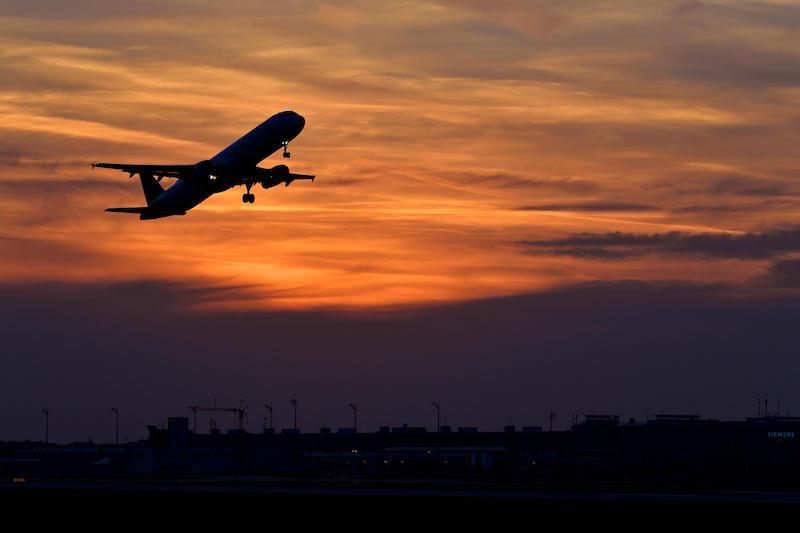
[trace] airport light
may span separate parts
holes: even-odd
[[[436,428],[437,434],[440,430],[440,403],[437,399],[437,401],[432,402],[432,406],[435,408],[436,412]]]
[[[269,420],[270,430],[274,430],[273,409],[273,408],[272,404],[265,404],[265,407],[269,413]]]
[[[354,432],[357,433],[358,408],[356,402],[352,402],[347,405],[353,410],[354,416]]]
[[[115,416],[115,446],[118,447],[119,445],[119,409],[115,407],[112,407],[111,410],[112,412]]]
[[[297,430],[297,416],[298,404],[297,400],[293,398],[293,399],[290,400],[290,404],[293,408],[294,414],[294,430]]]
[[[48,446],[49,444],[49,408],[42,408],[41,411],[45,416],[45,445]]]

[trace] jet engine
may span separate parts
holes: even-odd
[[[288,176],[289,172],[289,168],[285,165],[281,164],[282,165],[277,165],[271,168],[270,171],[273,178],[278,178],[282,180]]]
[[[205,160],[199,162],[195,164],[193,168],[193,172],[194,176],[198,177],[202,177],[207,179],[212,172],[213,168],[213,163],[209,160]]]
[[[267,189],[276,186],[287,181],[290,175],[289,168],[285,165],[277,165],[269,169],[269,176],[264,178],[261,182],[262,188]]]

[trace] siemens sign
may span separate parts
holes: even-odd
[[[795,440],[795,431],[769,431],[767,434],[769,440]]]

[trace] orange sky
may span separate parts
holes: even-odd
[[[522,293],[589,280],[641,279],[646,280],[738,281],[762,276],[775,256],[665,251],[615,256],[589,248],[530,246],[524,242],[559,241],[581,233],[759,233],[797,225],[800,125],[800,8],[788,1],[438,2],[246,2],[71,2],[6,0],[0,8],[0,273],[7,282],[54,280],[113,281],[137,279],[198,280],[213,284],[247,286],[248,300],[221,303],[285,308],[390,306]],[[89,161],[180,164],[206,159],[269,116],[289,108],[307,117],[306,129],[292,145],[291,170],[318,174],[316,182],[256,191],[257,203],[244,206],[236,189],[214,197],[185,216],[143,222],[132,216],[104,213],[105,207],[141,205],[139,182],[120,173],[89,169]],[[262,167],[285,162],[274,155]]]

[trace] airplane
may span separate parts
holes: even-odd
[[[250,192],[252,187],[259,182],[265,190],[283,183],[288,187],[295,180],[314,180],[315,176],[291,173],[286,165],[277,165],[270,168],[257,167],[258,163],[283,147],[283,157],[289,158],[288,144],[304,129],[305,119],[294,111],[284,111],[271,117],[210,159],[187,165],[153,165],[106,163],[91,163],[92,169],[96,167],[120,170],[129,173],[130,177],[139,174],[147,205],[142,207],[123,207],[107,208],[107,212],[139,214],[142,221],[177,215],[183,215],[215,193],[222,192],[234,186],[244,185],[247,191],[242,197],[243,203],[254,203],[255,195]],[[159,184],[163,178],[177,179],[177,183],[166,189]]]

